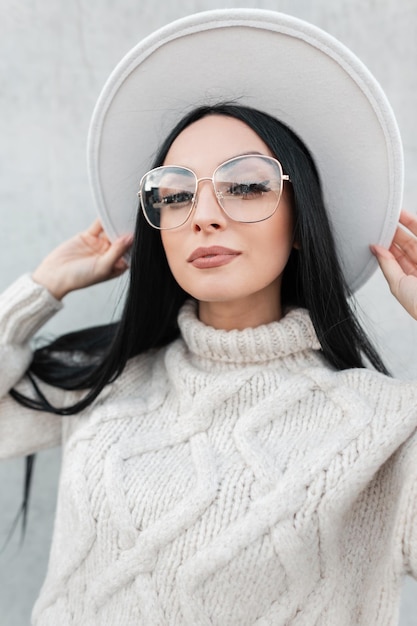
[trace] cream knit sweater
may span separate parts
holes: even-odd
[[[131,360],[121,377],[105,390],[93,406],[76,417],[61,418],[21,408],[5,392],[20,379],[30,360],[29,338],[59,306],[46,291],[24,276],[0,300],[0,359],[3,400],[0,405],[0,456],[28,453],[63,442],[63,460],[55,528],[47,577],[33,612],[33,623],[39,626],[271,626],[392,626],[397,623],[401,579],[404,573],[417,574],[417,387],[365,370],[333,371],[323,360],[309,316],[304,310],[292,310],[280,322],[242,331],[216,331],[197,320],[192,303],[186,303],[179,316],[182,337],[168,347]],[[46,388],[52,402],[64,404],[77,396]]]

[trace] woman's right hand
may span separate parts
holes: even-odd
[[[47,288],[54,297],[59,300],[72,291],[114,278],[124,273],[128,266],[123,257],[132,244],[133,236],[129,235],[119,238],[112,243],[106,235],[100,221],[96,220],[89,228],[60,245],[45,258],[32,275],[33,280]]]
[[[397,228],[393,241],[389,249],[386,249],[381,246],[371,246],[371,251],[375,254],[384,275],[388,283],[392,293],[412,317],[417,320],[417,217],[413,214],[403,211],[400,213],[400,224],[403,228]]]

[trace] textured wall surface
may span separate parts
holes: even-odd
[[[417,0],[241,0],[217,2],[208,0],[99,0],[0,0],[0,289],[17,276],[34,268],[43,255],[63,239],[89,224],[95,215],[89,190],[85,162],[86,137],[93,106],[106,77],[123,55],[142,37],[163,24],[192,12],[220,7],[255,6],[291,13],[329,31],[352,49],[368,66],[386,91],[396,114],[404,143],[406,162],[405,207],[417,212],[417,132],[416,123],[417,91]],[[30,609],[41,585],[47,563],[59,470],[59,450],[51,450],[38,455],[28,531],[24,546],[20,550],[16,536],[0,556],[0,623],[4,626],[26,626],[29,622]],[[358,294],[358,301],[367,325],[392,371],[398,376],[417,379],[417,326],[393,299],[378,272]],[[114,316],[123,281],[68,296],[64,310],[48,325],[46,332],[52,334],[109,320]],[[24,461],[17,459],[0,464],[0,550],[20,503]],[[417,584],[406,580],[401,615],[401,626],[417,625]]]

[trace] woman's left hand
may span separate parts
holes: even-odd
[[[413,318],[417,319],[417,217],[403,210],[400,215],[400,223],[404,228],[399,226],[396,231],[394,238],[389,250],[377,245],[372,245],[371,250],[376,257],[383,273],[393,294]]]

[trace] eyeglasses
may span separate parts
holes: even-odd
[[[156,229],[163,230],[178,228],[188,220],[196,203],[199,182],[211,181],[218,204],[229,218],[237,222],[252,223],[263,221],[271,217],[277,209],[282,193],[284,180],[291,182],[289,176],[284,174],[280,162],[273,157],[251,154],[232,158],[218,166],[211,177],[197,178],[196,174],[189,168],[171,165],[158,167],[148,172],[142,177],[138,194],[144,215],[149,224]]]

